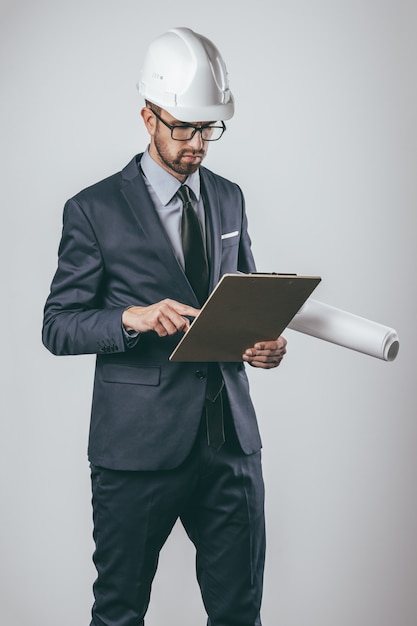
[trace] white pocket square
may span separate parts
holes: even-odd
[[[221,235],[221,238],[222,240],[237,236],[239,235],[239,231],[235,231],[227,233]]]

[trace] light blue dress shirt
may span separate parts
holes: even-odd
[[[176,258],[184,269],[184,261],[181,236],[182,201],[176,194],[181,185],[180,181],[154,161],[147,150],[141,158],[140,165],[145,178],[145,183],[156,210],[171,242]],[[184,183],[190,188],[193,207],[197,214],[203,231],[203,238],[206,242],[206,232],[204,207],[201,194],[199,169],[189,176]]]

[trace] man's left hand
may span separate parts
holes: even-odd
[[[286,352],[287,340],[281,336],[276,340],[256,343],[253,347],[246,350],[242,357],[243,360],[254,367],[265,369],[271,369],[279,366]]]

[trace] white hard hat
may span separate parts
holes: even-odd
[[[140,94],[147,100],[161,107],[177,119],[187,122],[228,120],[234,115],[234,100],[229,88],[227,70],[224,62],[218,50],[210,40],[188,28],[173,28],[155,39],[148,48],[145,58],[138,87]]]

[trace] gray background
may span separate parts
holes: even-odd
[[[314,298],[396,328],[402,343],[397,361],[387,363],[287,330],[289,349],[284,365],[275,372],[249,372],[264,442],[264,465],[267,490],[268,553],[263,614],[265,626],[413,626],[417,623],[416,474],[416,243],[416,3],[405,0],[293,0],[152,2],[92,0],[12,0],[0,3],[1,245],[2,293],[0,467],[1,526],[0,539],[0,623],[9,626],[77,626],[88,625],[93,579],[89,475],[86,448],[94,357],[56,358],[40,345],[42,310],[55,267],[63,203],[81,188],[117,171],[148,143],[138,112],[142,104],[135,87],[146,46],[153,38],[172,26],[189,26],[213,39],[226,58],[237,109],[223,140],[210,148],[207,166],[239,183],[245,192],[254,250],[260,270],[320,274],[323,279]],[[162,553],[146,626],[195,626],[205,621],[194,575],[193,550],[178,525]]]

